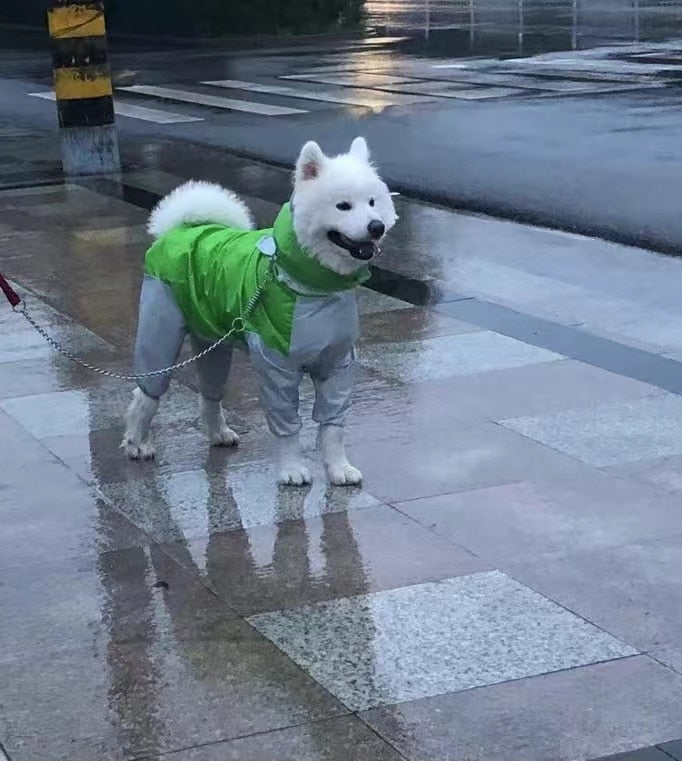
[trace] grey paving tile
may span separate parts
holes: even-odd
[[[676,761],[682,761],[682,740],[677,740],[672,742],[664,744],[660,746],[661,750],[669,757],[670,757]],[[665,761],[665,759],[652,759],[652,761]],[[644,758],[642,761],[646,761]]]
[[[361,332],[360,347],[381,343],[410,341],[476,332],[481,329],[473,325],[456,320],[436,311],[425,308],[412,307],[404,309],[370,314],[363,317],[361,324]],[[362,347],[359,353],[362,357]]]
[[[427,392],[420,393],[419,387],[412,387],[402,397],[398,394],[360,416],[353,416],[349,423],[348,439],[352,459],[363,472],[365,488],[383,501],[395,502],[524,480],[532,480],[574,475],[577,479],[585,474],[585,467],[582,463],[490,422],[461,420],[456,405],[444,404]]]
[[[0,449],[3,467],[0,473],[0,484],[4,488],[11,486],[20,486],[26,484],[28,479],[34,479],[35,473],[33,469],[37,466],[54,466],[58,464],[55,457],[32,436],[14,419],[0,409]]]
[[[38,439],[79,434],[88,434],[92,431],[113,428],[123,429],[122,417],[130,401],[133,386],[119,381],[113,380],[95,387],[28,396],[0,401],[0,408],[16,420]],[[182,424],[197,424],[199,411],[197,395],[178,383],[172,382],[171,390],[161,406],[157,418],[159,425]]]
[[[224,605],[190,572],[154,546],[141,546],[84,557],[54,558],[47,554],[26,563],[0,567],[0,600],[4,624],[0,632],[0,664],[5,665],[32,658],[68,651],[85,651],[90,655],[104,652],[109,645],[156,641],[165,638],[186,640],[219,638],[226,623],[233,618]],[[158,617],[166,608],[166,614]]]
[[[404,309],[409,307],[409,304],[398,299],[381,294],[366,288],[361,288],[357,289],[358,308],[361,315],[366,315]]]
[[[76,239],[101,248],[109,247],[116,248],[128,245],[139,245],[141,250],[147,247],[150,239],[146,229],[146,224],[131,225],[113,226],[107,224],[102,228],[79,230],[74,230],[73,235]]]
[[[499,572],[487,572],[384,592],[250,617],[249,621],[305,670],[354,711],[468,689],[632,655],[636,651]]]
[[[585,468],[583,473],[540,478],[533,482],[518,482],[393,504],[418,522],[496,564],[515,563],[521,558],[539,559],[585,550],[595,550],[617,546],[630,542],[665,537],[680,530],[678,498],[662,494],[654,488],[624,479],[617,479]]]
[[[22,299],[28,303],[31,315],[41,326],[47,329],[58,328],[62,330],[66,327],[75,325],[67,316],[60,313],[41,300],[37,298],[16,282],[12,281],[13,286]],[[32,329],[23,316],[14,312],[3,303],[3,308],[0,312],[0,332],[6,334],[23,330]]]
[[[91,761],[96,758],[110,761],[161,755],[168,752],[274,730],[343,714],[344,709],[284,656],[243,621],[225,620],[206,636],[186,637],[176,633],[178,614],[162,593],[150,603],[147,617],[152,635],[148,640],[123,643],[107,642],[4,662],[0,699],[3,705],[0,732],[12,761]],[[191,598],[179,613],[181,625],[192,617]],[[157,633],[157,628],[168,628],[169,634]]]
[[[196,396],[185,412],[187,416],[185,421],[163,423],[155,419],[152,433],[157,455],[153,461],[131,461],[121,452],[122,425],[120,421],[113,427],[41,439],[41,443],[85,480],[100,485],[122,482],[158,478],[162,475],[194,470],[226,474],[230,468],[257,463],[268,467],[272,460],[272,442],[259,414],[246,416],[228,409],[228,420],[232,428],[240,434],[241,446],[234,448],[211,447],[200,421],[192,415],[198,405]]]
[[[152,433],[156,448],[156,459],[152,462],[131,462],[122,453],[119,446],[123,431],[122,415],[129,401],[127,385],[118,390],[113,384],[96,382],[93,390],[87,388],[88,377],[78,379],[82,386],[79,398],[97,410],[86,423],[73,425],[74,433],[43,437],[40,442],[88,482],[104,485],[126,481],[132,491],[136,488],[131,482],[149,479],[153,481],[163,475],[193,470],[202,470],[214,477],[221,473],[227,478],[233,469],[244,467],[248,473],[261,469],[264,483],[274,484],[277,476],[273,469],[273,438],[267,429],[255,388],[239,354],[233,381],[229,386],[224,404],[231,427],[239,433],[242,442],[238,448],[210,448],[198,414],[199,397],[197,392],[176,384],[162,404],[159,416],[154,420]],[[391,386],[382,379],[368,373],[359,379],[351,416],[357,419],[376,408],[385,398]],[[302,445],[322,487],[325,478],[319,466],[320,459],[316,444],[317,428],[311,420],[313,393],[310,384],[304,384],[301,396],[301,410],[303,417]],[[177,378],[181,383],[197,385],[192,372]],[[99,401],[109,390],[119,402]],[[181,389],[179,399],[174,389]],[[59,421],[52,431],[60,429]]]
[[[520,557],[517,562],[510,562],[505,565],[514,576],[535,589],[617,636],[646,651],[667,647],[682,648],[682,592],[679,581],[682,570],[682,539],[679,535],[668,538],[595,551],[586,551],[538,562]]]
[[[665,647],[653,649],[649,651],[650,656],[666,666],[682,674],[682,647],[664,646]]]
[[[136,330],[139,301],[138,293],[142,277],[135,274],[130,276],[128,280],[121,278],[121,282],[117,287],[114,283],[108,287],[102,285],[111,283],[107,272],[97,276],[97,283],[101,285],[92,293],[63,293],[46,290],[45,297],[49,295],[51,302],[57,307],[71,314],[79,321],[99,336],[123,350],[127,350],[128,366],[130,368],[130,358]],[[140,257],[140,248],[136,247],[137,256]],[[42,286],[38,284],[35,289],[39,292]]]
[[[41,443],[84,480],[102,487],[112,483],[128,482],[130,490],[136,489],[132,481],[159,479],[164,475],[191,470],[203,469],[208,473],[226,472],[227,468],[244,458],[263,459],[263,451],[254,451],[253,442],[244,437],[244,429],[236,418],[230,415],[230,424],[246,439],[240,449],[209,447],[206,435],[189,423],[186,427],[180,424],[167,426],[155,425],[154,434],[156,457],[153,461],[132,461],[125,457],[120,448],[122,433],[121,428],[97,430],[86,433],[42,439]]]
[[[148,540],[137,528],[119,512],[112,509],[80,482],[63,479],[57,469],[63,466],[54,466],[41,469],[40,477],[43,481],[33,485],[26,485],[16,488],[0,489],[0,520],[2,524],[0,535],[0,571],[8,567],[25,567],[47,556],[58,559],[95,555],[99,552],[135,546]]]
[[[40,359],[5,362],[0,370],[0,399],[8,399],[24,396],[29,396],[101,385],[102,377],[65,360],[59,359],[53,353]],[[88,352],[80,356],[87,361],[99,366],[113,369],[118,365],[128,368],[129,359],[122,364],[113,359],[114,354],[108,349],[106,352]]]
[[[164,550],[187,567],[201,573],[206,582],[234,610],[244,615],[292,607],[476,572],[490,567],[466,551],[427,531],[390,508],[385,506],[348,512],[333,513],[272,526],[263,526],[244,531],[217,533],[191,541],[165,545]]]
[[[0,364],[24,360],[52,358],[57,359],[55,350],[32,328],[22,321],[16,325],[12,331],[0,333]],[[63,327],[53,326],[47,329],[52,338],[59,342],[69,350],[79,355],[96,350],[105,350],[111,346],[81,326],[73,326]]]
[[[348,717],[317,722],[203,747],[171,753],[162,757],[156,757],[153,761],[232,761],[400,761],[402,757],[356,717]]]
[[[14,188],[0,192],[0,206],[3,208],[19,203],[26,205],[58,202],[63,201],[70,185],[56,184],[55,185],[20,188]],[[16,132],[12,128],[11,133]]]
[[[597,761],[670,761],[671,756],[654,747],[649,747],[629,752],[621,753],[594,760]]]
[[[168,542],[195,538],[220,532],[245,529],[329,513],[367,508],[378,505],[378,501],[360,488],[341,489],[328,486],[321,468],[314,473],[316,477],[311,487],[303,489],[286,488],[276,484],[276,469],[261,462],[232,468],[228,472],[199,470],[172,473],[150,472],[148,478],[101,485],[102,492],[116,507],[157,541]]]
[[[682,721],[678,707],[682,694],[682,678],[643,656],[590,666],[375,710],[361,716],[407,757],[427,761],[520,761],[575,761],[652,745],[677,737],[682,731]]]
[[[500,369],[554,361],[561,359],[560,355],[524,343],[491,331],[479,331],[452,336],[444,336],[421,340],[398,343],[379,344],[365,347],[360,357],[361,363],[385,375],[410,383],[456,376],[473,375]]]
[[[640,460],[682,454],[682,398],[673,394],[663,394],[655,397],[631,401],[626,401],[578,410],[569,410],[545,416],[508,419],[501,422],[507,427],[595,466],[610,466]]]
[[[542,416],[562,410],[591,407],[595,405],[623,400],[635,399],[665,393],[656,387],[574,360],[565,360],[494,371],[471,376],[451,378],[421,384],[423,394],[430,393],[434,399],[450,399],[465,417],[496,420],[524,416]]]
[[[114,257],[111,246],[100,246],[93,242],[77,238],[76,222],[68,235],[58,234],[55,230],[46,231],[42,237],[19,243],[33,256],[26,256],[12,262],[12,276],[24,285],[32,294],[28,302],[31,308],[35,300],[43,300],[57,310],[73,319],[75,323],[89,326],[88,317],[93,317],[100,300],[99,294],[113,288],[119,289],[119,302],[108,305],[106,310],[108,319],[118,319],[116,310],[122,313],[124,306],[136,299],[140,288],[142,259],[145,246],[138,244],[116,246]],[[125,220],[119,220],[118,225],[125,226]],[[123,313],[119,319],[125,319]]]
[[[26,210],[37,217],[46,218],[53,217],[56,224],[66,218],[80,218],[84,207],[94,214],[101,215],[109,215],[127,213],[133,216],[141,212],[120,200],[107,198],[100,194],[75,184],[67,183],[63,185],[39,189],[44,192],[39,193],[37,188],[30,194],[21,189],[7,191],[3,196],[3,203],[9,207]],[[27,203],[27,196],[34,196],[35,203]],[[44,195],[50,196],[47,203]]]
[[[682,492],[682,454],[648,460],[642,460],[605,468],[605,472],[618,476],[622,476],[640,481],[651,485],[663,491],[678,495]]]
[[[126,185],[133,187],[143,189],[161,196],[165,196],[177,187],[184,183],[187,179],[175,174],[158,168],[153,169],[142,169],[126,172]]]
[[[8,416],[0,412],[0,448],[2,463],[0,474],[0,567],[32,565],[47,557],[58,559],[93,554],[108,550],[138,545],[141,533],[118,512],[113,511],[99,499],[97,494],[59,462],[18,424]]]

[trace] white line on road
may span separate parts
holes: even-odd
[[[379,87],[386,85],[406,84],[417,82],[414,78],[371,73],[360,72],[332,74],[318,74],[314,72],[302,74],[286,75],[279,77],[283,80],[305,81],[320,84],[368,88]]]
[[[119,87],[118,90],[167,99],[230,110],[245,112],[268,116],[277,116],[307,113],[306,111],[299,109],[241,100],[200,93],[157,86],[134,85],[126,87]]]
[[[438,97],[467,100],[481,100],[505,97],[522,94],[533,94],[532,91],[521,88],[505,87],[473,87],[469,89],[454,90],[451,92],[443,92],[441,91],[437,93]]]
[[[116,100],[114,102],[114,109],[117,116],[122,116],[162,124],[186,123],[203,121],[203,119],[196,117],[144,107],[134,104],[127,103]],[[54,92],[43,92],[41,93],[29,93],[30,97],[34,97],[52,101],[56,99]]]
[[[310,91],[284,85],[271,85],[235,80],[219,80],[217,81],[206,81],[201,84],[229,89],[236,89],[265,94],[277,95],[301,99],[372,108],[410,104],[418,102],[425,102],[427,98],[410,95],[390,94],[382,92],[354,91],[347,89],[335,91]]]
[[[447,64],[433,64],[431,68],[436,69],[465,69],[469,68],[469,63],[449,63]]]

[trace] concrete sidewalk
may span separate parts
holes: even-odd
[[[362,368],[349,433],[353,457],[367,475],[363,489],[327,489],[313,451],[314,429],[304,431],[316,481],[306,490],[278,489],[269,465],[269,444],[248,364],[239,360],[224,405],[243,442],[238,451],[209,451],[200,429],[193,373],[177,376],[157,424],[158,462],[128,463],[118,449],[129,386],[89,375],[57,356],[10,308],[0,308],[0,611],[0,743],[11,761],[137,759],[273,761],[583,761],[646,747],[629,760],[682,758],[682,612],[681,571],[682,401],[674,390],[680,345],[679,261],[600,242],[402,202],[400,226],[360,304],[363,315]],[[71,349],[98,364],[123,370],[129,363],[145,238],[146,207],[185,175],[217,177],[246,194],[264,225],[288,192],[288,174],[194,147],[180,160],[171,143],[140,145],[139,169],[115,180],[0,191],[0,269],[17,283],[38,320]]]

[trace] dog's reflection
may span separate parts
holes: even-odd
[[[237,636],[235,626],[247,626],[242,620],[229,618],[233,612],[241,616],[367,593],[369,586],[363,557],[352,526],[353,492],[324,486],[295,490],[278,487],[259,495],[260,504],[253,504],[255,490],[243,488],[226,469],[226,460],[208,463],[202,474],[205,486],[195,508],[201,515],[200,523],[195,515],[191,526],[206,525],[206,536],[185,537],[163,478],[147,480],[144,489],[155,489],[155,534],[178,539],[173,542],[133,550],[124,570],[114,562],[100,562],[101,580],[107,594],[108,608],[104,617],[109,627],[110,704],[116,715],[125,748],[153,753],[163,751],[164,739],[178,731],[177,725],[197,718],[189,704],[183,717],[169,713],[167,663],[157,652],[171,650],[184,663],[190,677],[180,686],[187,699],[208,692],[217,700],[231,700],[238,679],[245,694],[258,685],[257,693],[286,694],[285,703],[310,711],[311,680],[287,679],[278,666],[281,656],[272,647],[249,647],[238,664],[234,659],[242,647],[239,643],[211,650],[206,642]],[[122,658],[117,644],[126,634],[126,622],[133,613],[139,618],[135,630],[148,633],[136,643],[133,658]],[[360,611],[353,622],[355,633],[370,653],[375,631],[371,613]],[[305,731],[312,746],[320,750],[328,741],[325,728],[312,723]],[[371,666],[362,666],[358,679],[372,680]],[[216,594],[198,594],[194,577]],[[273,522],[259,526],[257,516],[270,518]],[[179,708],[185,696],[181,694],[171,703]],[[239,622],[222,628],[220,620]],[[249,628],[249,635],[262,642],[259,635]],[[302,683],[307,684],[308,693],[302,693]],[[234,705],[227,710],[241,711]]]

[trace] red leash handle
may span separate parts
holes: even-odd
[[[21,303],[21,299],[19,296],[10,285],[4,276],[0,272],[0,288],[6,297],[8,301],[13,308],[17,307]]]

